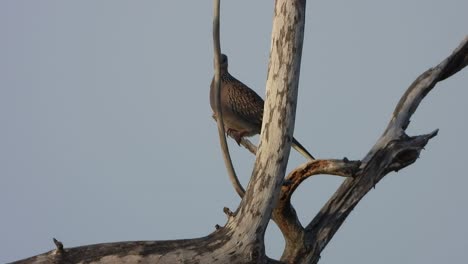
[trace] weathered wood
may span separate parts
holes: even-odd
[[[264,232],[271,217],[278,224],[286,240],[286,245],[280,263],[318,263],[321,253],[350,213],[362,198],[389,172],[401,169],[415,162],[421,151],[431,138],[437,135],[437,130],[429,134],[411,137],[405,133],[411,117],[424,97],[434,88],[436,83],[449,77],[468,65],[468,36],[451,55],[437,66],[423,73],[408,89],[399,102],[385,131],[362,161],[320,160],[301,165],[287,177],[286,185],[282,185],[289,153],[291,140],[293,132],[305,16],[305,0],[299,1],[276,0],[264,117],[261,140],[252,177],[239,208],[235,213],[229,214],[227,224],[205,237],[192,239],[168,241],[146,241],[107,243],[70,248],[64,247],[62,243],[55,240],[57,249],[14,263],[276,263],[280,262],[266,257],[264,250]],[[316,173],[349,176],[311,222],[304,228],[299,222],[295,211],[290,202],[290,198],[299,184]]]
[[[314,263],[318,262],[321,252],[329,242],[349,214],[363,197],[386,175],[392,171],[397,171],[415,162],[422,150],[431,138],[437,135],[438,129],[425,135],[410,137],[405,132],[411,117],[424,97],[435,87],[436,83],[449,77],[458,72],[468,64],[468,37],[466,37],[450,56],[435,67],[428,70],[419,76],[409,87],[398,103],[391,119],[384,133],[362,161],[360,171],[355,179],[347,179],[324,206],[315,218],[310,222],[306,228],[307,235],[306,244],[308,248],[306,255],[295,256],[301,260],[307,259]],[[311,263],[302,261],[294,263]]]
[[[286,178],[285,183],[282,188],[278,204],[273,213],[272,219],[277,224],[285,239],[285,248],[282,255],[281,260],[287,263],[294,263],[296,256],[304,255],[308,248],[304,247],[307,238],[305,229],[301,224],[298,218],[295,210],[291,203],[291,197],[294,192],[301,183],[308,178],[314,175],[323,174],[334,175],[346,177],[353,177],[359,168],[360,161],[334,160],[315,160],[300,166],[292,171]]]
[[[282,189],[279,202],[273,213],[272,218],[278,226],[285,239],[285,247],[281,260],[286,263],[316,263],[320,258],[320,254],[349,214],[363,197],[385,176],[390,172],[399,170],[415,162],[424,147],[430,139],[437,135],[438,129],[426,135],[410,137],[406,135],[405,131],[409,124],[409,120],[416,110],[423,98],[435,87],[436,83],[451,76],[468,65],[468,36],[451,55],[437,66],[428,70],[419,76],[409,87],[398,103],[386,130],[366,156],[363,163],[356,161],[317,160],[301,165],[289,174]],[[347,177],[356,176],[345,181],[333,196],[306,228],[302,227],[298,219],[295,209],[290,203],[290,199],[296,188],[307,178],[318,173],[323,174],[347,176]]]
[[[259,257],[258,262],[265,258],[264,245],[263,240],[265,231],[270,219],[272,212],[276,205],[285,173],[289,155],[294,126],[302,47],[304,35],[305,15],[305,1],[295,1],[277,0],[275,4],[275,14],[273,22],[272,38],[267,83],[267,88],[262,128],[260,138],[260,143],[257,153],[253,173],[245,194],[236,215],[239,222],[234,232],[240,236],[249,237],[257,243],[253,249]]]

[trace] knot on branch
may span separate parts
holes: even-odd
[[[385,173],[392,171],[397,171],[410,165],[416,161],[419,157],[421,152],[424,148],[430,139],[437,135],[438,129],[429,134],[411,137],[410,137],[405,134],[398,139],[393,141],[389,143],[388,147],[391,154],[391,160],[385,171]]]
[[[229,217],[227,218],[233,217],[235,216],[235,212],[234,214],[228,207],[224,207],[223,210],[223,212]]]
[[[53,237],[53,241],[56,246],[56,250],[53,252],[56,254],[63,254],[64,252],[64,248],[63,243],[54,238]]]

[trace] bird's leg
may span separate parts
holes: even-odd
[[[231,136],[237,143],[239,145],[240,145],[242,138],[246,133],[245,131],[239,131],[229,128],[227,130],[227,134]]]
[[[246,132],[240,132],[234,129],[229,128],[225,126],[225,130],[226,134],[232,137],[236,141],[239,146],[242,139]],[[215,121],[217,120],[217,116],[215,112],[214,114],[213,112],[212,117]]]

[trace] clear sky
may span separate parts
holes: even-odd
[[[212,1],[122,1],[118,0],[44,1],[4,0],[0,5],[0,263],[24,258],[53,249],[52,237],[59,239],[68,247],[104,242],[134,240],[162,240],[203,236],[213,231],[215,224],[225,224],[224,206],[236,209],[239,200],[227,177],[220,153],[215,122],[211,118],[208,96],[212,73]],[[382,133],[399,98],[418,75],[447,57],[468,33],[468,0],[363,1],[308,1],[295,136],[315,157],[362,159]],[[391,173],[363,199],[322,254],[321,263],[464,263],[468,247],[468,198],[467,155],[468,73],[467,69],[441,83],[427,96],[414,116],[409,129],[410,136],[440,128],[439,135],[431,141],[415,164],[397,173]],[[230,57],[230,72],[264,96],[274,1],[222,1],[222,50]],[[331,176],[317,176],[304,183],[292,199],[303,223],[307,223],[344,179]],[[254,160],[253,156],[230,140],[235,167],[244,185],[248,182]],[[272,223],[267,234],[267,253],[274,258],[280,256],[284,242]],[[289,171],[306,160],[292,151]]]

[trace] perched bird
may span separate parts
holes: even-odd
[[[223,115],[223,119],[226,131],[240,144],[242,137],[248,137],[261,133],[261,128],[263,115],[264,101],[257,93],[228,73],[228,59],[226,55],[221,54],[220,67],[220,80],[221,84],[220,97],[220,102]],[[292,143],[293,147],[306,158],[314,160],[315,159],[293,136]],[[217,113],[215,105],[215,98],[214,77],[210,87],[210,104],[214,113],[213,115],[216,119]]]

